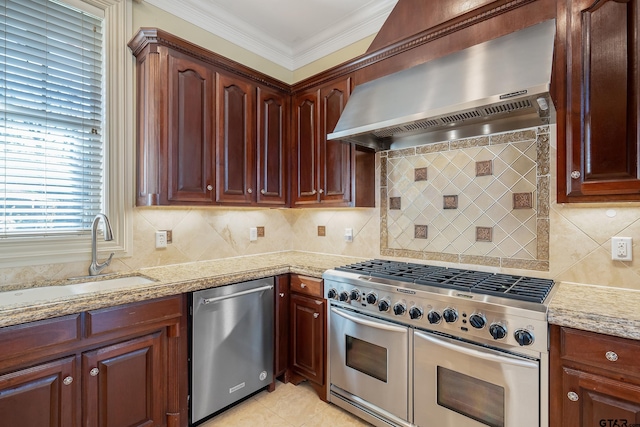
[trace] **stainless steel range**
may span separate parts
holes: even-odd
[[[490,426],[495,427],[548,427],[548,338],[547,305],[553,291],[553,280],[382,260],[372,260],[325,271],[325,297],[329,300],[329,400],[377,426],[464,427]]]

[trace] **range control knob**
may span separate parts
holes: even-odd
[[[394,303],[393,310],[394,314],[400,316],[398,315],[403,315],[406,311],[406,305],[403,303],[399,302],[395,304]]]
[[[388,300],[386,299],[384,299],[380,301],[378,305],[379,311],[384,312],[385,312],[389,311],[390,307],[390,304]]]
[[[409,311],[409,317],[414,320],[417,320],[422,318],[424,313],[422,308],[415,306],[413,306]]]
[[[350,295],[350,299],[353,301],[358,301],[361,299],[361,295],[359,290],[354,288],[353,290],[352,288]]]
[[[437,324],[441,322],[441,315],[437,311],[431,310],[430,310],[427,315],[427,318],[430,324]]]
[[[482,329],[486,325],[486,321],[485,316],[479,313],[473,313],[469,318],[469,322],[471,326],[477,329]]]
[[[523,329],[519,329],[514,332],[514,337],[520,346],[526,346],[530,345],[534,342],[534,338],[531,332],[527,330]]]
[[[377,301],[377,295],[373,292],[371,292],[366,295],[366,300],[368,304],[375,304]]]
[[[327,296],[328,299],[337,299],[338,293],[337,295],[337,290],[334,288],[333,288],[328,291]]]
[[[489,328],[490,335],[496,340],[502,339],[506,337],[507,333],[507,332],[506,328],[502,325],[497,323],[492,323]]]
[[[443,312],[443,316],[444,320],[448,323],[455,323],[458,318],[458,313],[455,309],[451,308],[446,308]]]
[[[341,291],[339,295],[339,300],[342,302],[349,302],[349,294],[345,291]]]

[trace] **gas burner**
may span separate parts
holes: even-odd
[[[543,303],[554,285],[553,280],[505,274],[498,274],[462,269],[375,259],[354,264],[339,267],[335,270],[366,276],[422,285],[445,288],[536,303]]]

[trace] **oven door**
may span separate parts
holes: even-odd
[[[500,351],[474,345],[424,332],[414,331],[414,422],[416,426],[423,427],[437,426],[442,427],[479,427],[483,426],[502,427],[539,427],[539,398],[540,394],[539,361],[517,356]]]
[[[376,408],[369,408],[372,405],[406,421],[409,413],[409,328],[384,321],[376,318],[336,307],[330,307],[330,379],[332,392],[338,387],[340,396],[355,396],[351,399],[362,403],[374,412]]]

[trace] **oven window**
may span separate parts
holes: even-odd
[[[386,383],[387,381],[387,348],[378,346],[351,336],[346,335],[346,365],[361,372]]]
[[[437,403],[442,406],[492,427],[504,427],[504,388],[442,367],[437,366]]]

